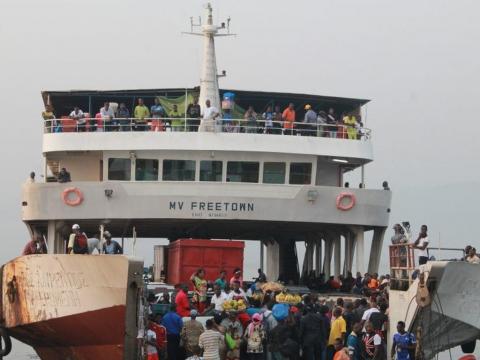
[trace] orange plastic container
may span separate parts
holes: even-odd
[[[191,275],[200,268],[204,268],[206,272],[206,278],[209,282],[217,279],[221,270],[226,270],[228,279],[233,276],[233,269],[240,268],[243,272],[244,249],[245,245],[243,241],[208,240],[202,239],[179,239],[169,244],[168,250],[168,262],[167,283],[172,284],[187,283],[191,289],[192,285],[190,279]]]

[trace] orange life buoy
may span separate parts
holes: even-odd
[[[78,188],[72,187],[70,187],[65,189],[62,193],[62,198],[65,204],[71,206],[76,206],[80,205],[83,201],[83,194]],[[70,193],[72,193],[76,195],[72,198],[70,197]]]
[[[339,210],[346,211],[350,210],[354,207],[356,202],[356,198],[354,194],[352,193],[342,192],[337,196],[336,201],[336,206]],[[343,203],[343,199],[349,199],[348,203],[344,204]]]

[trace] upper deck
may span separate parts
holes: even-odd
[[[221,93],[236,92],[235,108],[230,120],[226,120],[224,114],[220,115],[210,133],[199,130],[199,118],[188,118],[186,109],[198,95],[198,88],[190,89],[165,89],[147,90],[43,92],[44,103],[52,105],[56,119],[45,120],[43,143],[43,154],[65,152],[159,150],[172,151],[184,150],[191,151],[225,151],[246,153],[250,152],[307,155],[336,158],[355,167],[373,160],[373,154],[370,130],[360,125],[361,108],[368,100],[331,97],[313,95],[229,90],[221,90]],[[354,137],[348,137],[349,128],[340,121],[335,125],[303,123],[307,103],[318,113],[327,113],[330,108],[334,109],[339,121],[343,114],[354,114],[358,121]],[[133,117],[135,105],[140,97],[149,109],[156,98],[166,111],[166,115],[160,118],[145,118],[147,125],[140,132],[136,127],[138,120]],[[296,115],[293,131],[284,131],[282,121],[274,119],[268,129],[263,115],[270,105],[273,112],[277,106],[282,112],[290,102],[294,103]],[[102,119],[99,112],[105,101],[116,105],[124,103],[131,117],[125,118]],[[81,124],[68,116],[75,106],[83,110],[85,116]],[[245,110],[250,106],[256,110],[257,116],[254,124],[243,117]],[[168,110],[174,106],[178,107],[178,117],[172,117],[172,112]],[[224,127],[228,122],[229,128]]]

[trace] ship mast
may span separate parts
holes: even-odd
[[[221,77],[226,76],[226,72],[222,70],[222,74],[218,74],[217,70],[215,48],[214,38],[221,36],[232,36],[235,34],[230,34],[229,28],[230,18],[227,19],[227,25],[223,21],[220,26],[213,24],[212,6],[209,2],[206,6],[206,24],[202,25],[202,20],[199,16],[198,23],[193,22],[195,21],[191,17],[191,31],[186,33],[192,35],[202,36],[204,39],[203,58],[202,63],[200,83],[200,88],[199,103],[203,110],[207,99],[211,100],[211,105],[217,107],[215,108],[220,109],[220,100],[218,78]],[[194,32],[194,28],[199,27],[201,32]],[[228,33],[218,33],[222,30],[226,30]]]

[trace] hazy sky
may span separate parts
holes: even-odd
[[[480,4],[475,1],[297,1],[224,1],[213,1],[217,20],[232,16],[232,30],[239,35],[235,38],[222,38],[217,41],[218,68],[227,70],[229,76],[221,81],[221,86],[241,89],[301,92],[373,99],[368,106],[367,126],[373,129],[376,161],[367,166],[367,186],[376,187],[386,178],[393,189],[392,221],[410,219],[416,229],[421,223],[429,224],[436,238],[440,233],[443,242],[459,246],[479,240],[471,238],[471,225],[475,219],[480,170],[476,160],[480,146],[475,137],[480,131],[480,125],[476,117],[480,77],[479,64],[480,24],[477,20]],[[41,173],[41,89],[113,89],[198,86],[201,51],[201,39],[179,34],[189,29],[189,16],[203,13],[201,1],[143,1],[1,0],[0,5],[0,92],[4,118],[0,123],[5,167],[2,182],[2,197],[4,248],[0,255],[1,263],[18,254],[28,235],[20,220],[20,186],[31,169]]]
[[[225,0],[213,2],[216,18],[232,17],[232,29],[239,37],[217,40],[218,68],[227,70],[229,76],[221,81],[221,87],[308,93],[373,99],[368,106],[367,126],[373,129],[376,161],[367,167],[367,187],[378,187],[384,179],[389,180],[393,193],[391,222],[409,219],[416,230],[422,222],[430,225],[432,241],[436,246],[439,236],[443,246],[464,246],[467,242],[480,246],[472,231],[478,215],[480,172],[477,158],[480,148],[478,110],[480,75],[480,23],[478,19],[480,4],[477,0],[436,1],[408,0],[398,1],[378,0],[282,1]],[[158,88],[163,87],[186,87],[198,85],[201,50],[201,39],[179,34],[189,29],[189,16],[202,14],[202,1],[119,0],[115,1],[83,0],[0,0],[0,99],[4,115],[0,124],[1,144],[4,161],[1,192],[3,246],[0,257],[2,263],[19,254],[28,236],[20,217],[20,186],[32,169],[41,174],[41,90]]]

